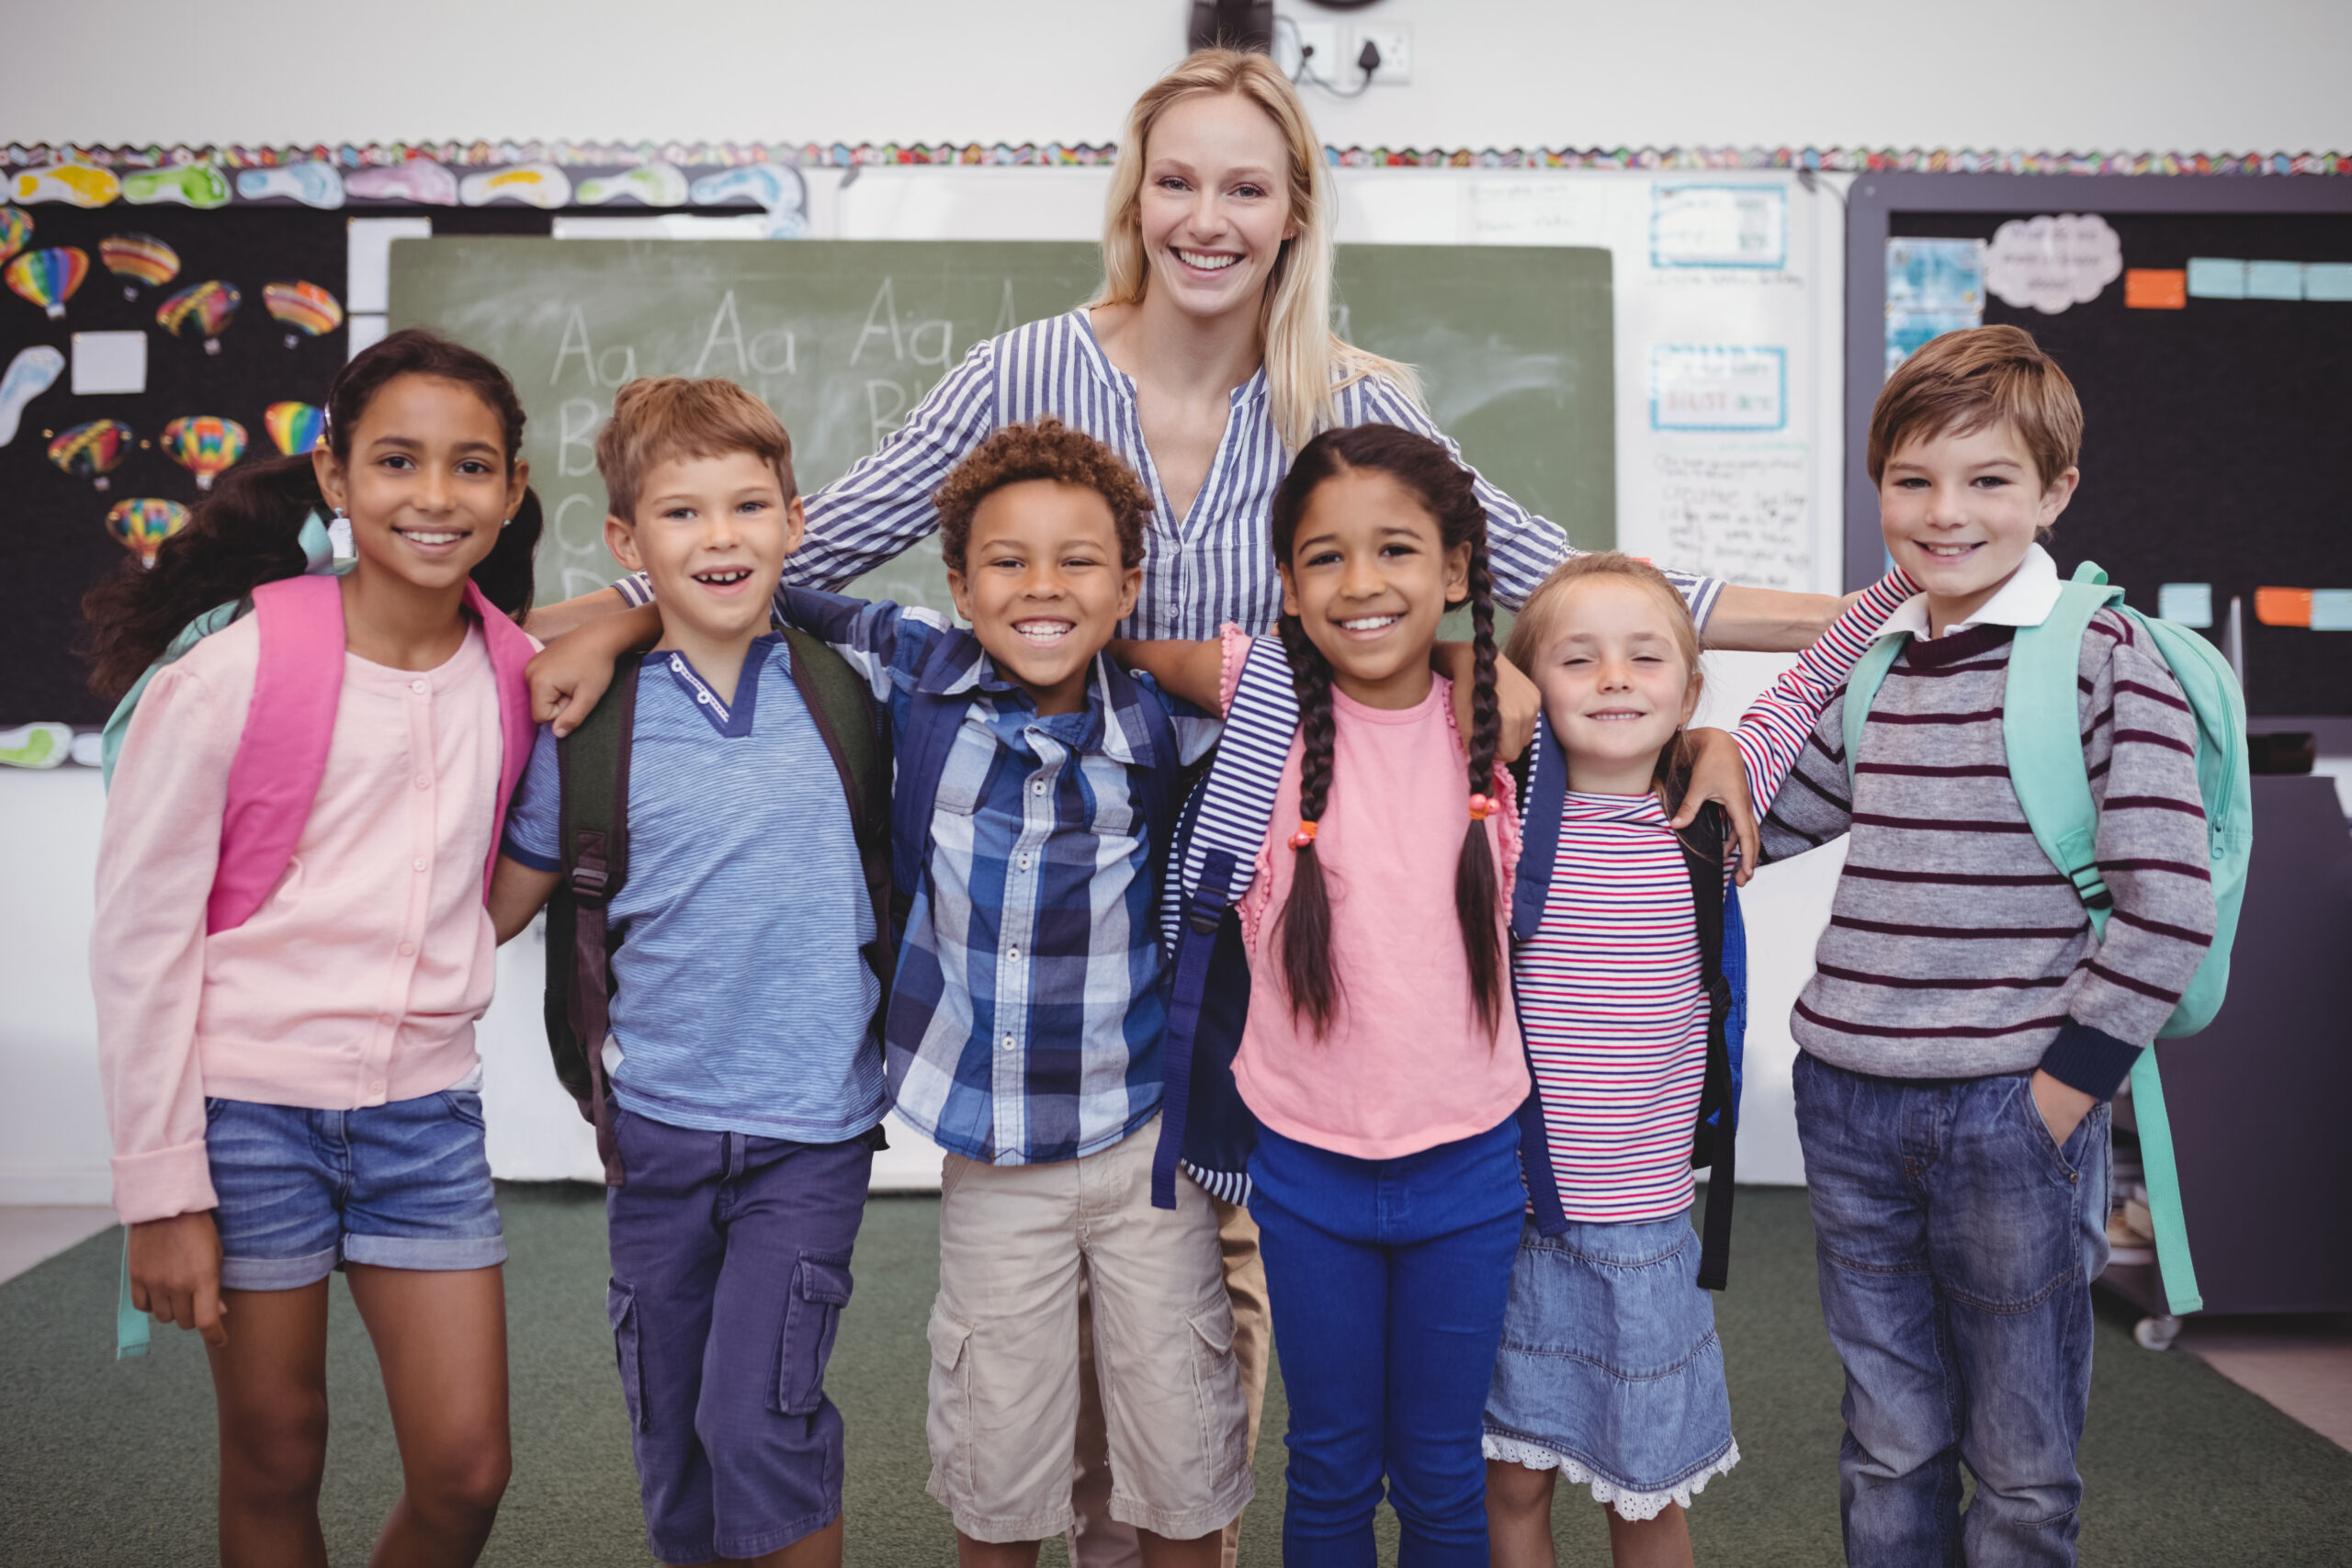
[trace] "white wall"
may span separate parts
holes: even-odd
[[[631,0],[411,0],[395,7],[335,4],[307,7],[291,28],[282,6],[219,0],[205,12],[212,50],[131,45],[136,37],[181,38],[190,13],[175,0],[51,7],[38,31],[11,29],[16,63],[0,121],[7,141],[326,142],[454,138],[989,141],[1114,140],[1133,94],[1182,51],[1190,0],[708,0],[672,14]],[[1601,0],[1391,0],[1351,14],[1280,0],[1303,19],[1412,28],[1413,82],[1342,103],[1318,93],[1313,108],[1327,141],[1372,145],[1794,145],[2103,151],[2323,151],[2352,149],[2351,6],[2339,0],[1989,0],[1963,7],[1838,0],[1775,6],[1747,0],[1689,0],[1668,6]]]

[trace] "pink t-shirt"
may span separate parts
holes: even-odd
[[[326,771],[288,868],[262,907],[242,926],[207,935],[206,907],[218,861],[227,781],[252,698],[259,658],[257,617],[243,617],[157,673],[135,712],[112,785],[100,846],[92,963],[101,1066],[114,1145],[115,1208],[127,1224],[215,1208],[205,1145],[205,1096],[324,1109],[356,1109],[445,1090],[475,1071],[474,1024],[492,998],[496,943],[483,901],[482,870],[493,836],[503,745],[495,679],[481,627],[472,627],[457,655],[429,672],[392,670],[347,653]]]
[[[1294,739],[1280,782],[1267,842],[1239,910],[1251,971],[1251,1004],[1234,1073],[1241,1096],[1264,1126],[1314,1146],[1367,1160],[1398,1157],[1487,1131],[1519,1110],[1531,1085],[1508,987],[1508,907],[1520,840],[1509,775],[1498,769],[1493,791],[1506,807],[1486,821],[1503,890],[1494,917],[1506,980],[1498,1031],[1490,1036],[1478,1019],[1453,903],[1455,870],[1468,818],[1467,753],[1453,720],[1451,682],[1437,676],[1427,698],[1409,710],[1372,709],[1335,691],[1334,777],[1315,841],[1330,897],[1340,1011],[1328,1037],[1294,1014],[1282,976],[1275,924],[1288,899],[1295,867],[1288,840],[1299,822],[1302,740]],[[1228,633],[1224,697],[1230,702],[1248,640]]]

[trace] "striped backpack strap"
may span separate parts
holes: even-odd
[[[1295,689],[1286,652],[1278,636],[1253,638],[1227,714],[1216,763],[1202,786],[1192,831],[1164,890],[1161,907],[1164,948],[1172,955],[1186,924],[1212,906],[1218,913],[1237,903],[1250,881],[1270,823],[1280,776],[1300,724]],[[1210,875],[1212,855],[1216,857],[1217,875]]]

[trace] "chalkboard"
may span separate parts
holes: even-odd
[[[541,598],[567,598],[607,582],[617,570],[602,547],[605,496],[593,465],[593,440],[620,384],[637,375],[728,376],[768,400],[792,432],[802,490],[819,490],[874,448],[974,343],[1015,325],[1071,309],[1100,285],[1100,251],[1085,243],[972,242],[556,240],[434,237],[392,245],[390,325],[433,325],[492,355],[513,374],[531,417],[526,449],[550,525],[538,558]],[[1363,246],[1343,248],[1338,265],[1339,325],[1355,343],[1420,367],[1433,414],[1486,475],[1589,548],[1614,540],[1614,483],[1610,254],[1591,249]],[[926,543],[860,581],[852,592],[944,606],[947,602],[935,544]]]
[[[2092,299],[2052,314],[1987,297],[1984,320],[2026,329],[2065,369],[2086,410],[2081,486],[2050,543],[2064,570],[2093,558],[2126,587],[2132,606],[2155,615],[2161,583],[2211,583],[2216,637],[2233,595],[2244,601],[2247,700],[2254,716],[2352,716],[2352,633],[2256,624],[2254,591],[2262,586],[2352,590],[2352,525],[2347,525],[2343,476],[2352,402],[2352,300],[2188,298],[2177,308],[2133,308],[2120,276]],[[1928,176],[1865,179],[1854,190],[1849,354],[1849,583],[1879,559],[1874,493],[1860,468],[1861,435],[1884,366],[1862,367],[1860,355],[1882,353],[1871,289],[1884,287],[1883,252],[1866,263],[1860,252],[1876,236],[1990,239],[2003,222],[2043,214],[2099,213],[2119,237],[2123,268],[2177,273],[2200,257],[2307,263],[2352,263],[2352,190],[2334,180]]]

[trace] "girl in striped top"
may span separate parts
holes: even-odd
[[[1662,572],[1626,555],[1581,556],[1557,570],[1534,593],[1512,632],[1507,656],[1537,681],[1546,714],[1530,769],[1567,769],[1559,847],[1538,931],[1514,953],[1513,983],[1566,1233],[1544,1236],[1530,1217],[1523,1229],[1485,1427],[1493,1562],[1513,1568],[1552,1563],[1551,1496],[1560,1472],[1607,1505],[1617,1564],[1690,1562],[1684,1507],[1708,1479],[1737,1462],[1710,1299],[1695,1281],[1699,1244],[1687,1217],[1693,1193],[1690,1148],[1705,1072],[1709,1011],[1687,863],[1669,820],[1688,769],[1682,732],[1702,694],[1697,628],[1683,600]],[[1770,800],[1875,629],[1911,591],[1898,573],[1868,590],[1744,716],[1735,735],[1756,800]],[[1757,856],[1746,844],[1737,874],[1744,882]]]

